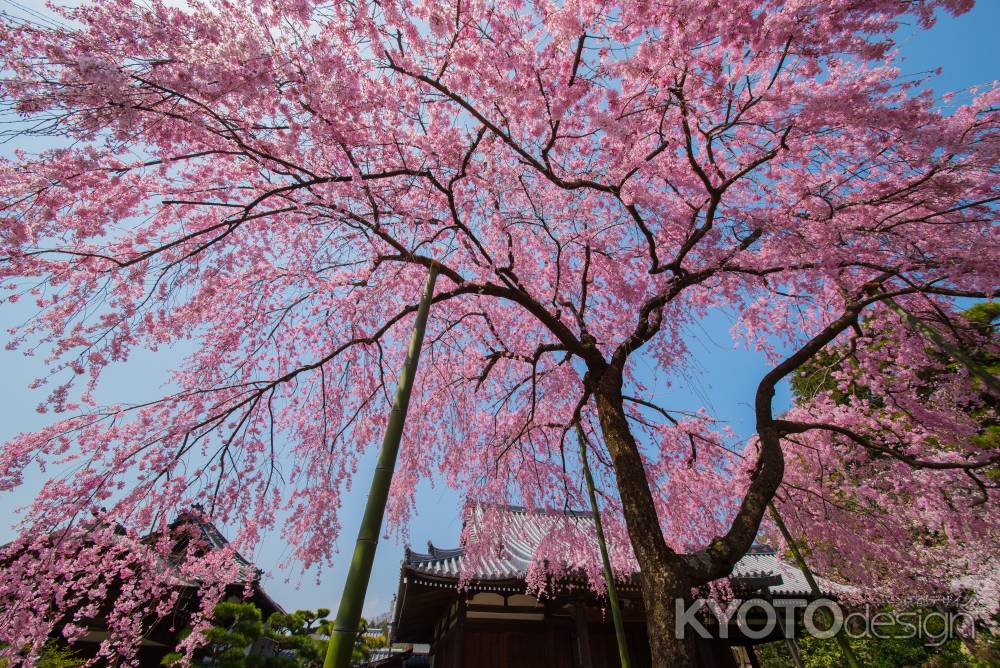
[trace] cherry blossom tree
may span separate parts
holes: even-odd
[[[899,604],[950,603],[972,620],[994,627],[1000,607],[997,554],[1000,529],[990,495],[1000,473],[996,464],[977,471],[948,465],[975,454],[979,460],[996,455],[1000,433],[996,412],[997,399],[963,377],[962,367],[932,344],[888,319],[868,325],[857,336],[875,337],[877,345],[857,346],[853,338],[833,347],[800,369],[795,382],[797,404],[786,420],[827,423],[828,427],[788,436],[787,467],[776,504],[796,534],[810,546],[810,562],[822,572],[857,584],[860,597]],[[993,329],[1000,303],[980,304],[949,323],[976,365],[993,375],[997,374],[997,337]],[[918,461],[916,452],[935,455],[930,462]],[[932,323],[938,315],[928,311],[923,318]]]
[[[32,299],[38,315],[11,333],[11,347],[44,353],[52,426],[7,442],[0,458],[0,487],[14,489],[28,466],[62,462],[73,474],[49,480],[22,520],[21,536],[6,554],[24,577],[2,576],[1,640],[29,654],[57,624],[56,608],[77,620],[63,634],[73,638],[86,601],[114,599],[110,589],[71,575],[94,569],[99,550],[56,559],[67,544],[129,544],[165,603],[150,609],[116,603],[106,652],[128,654],[149,617],[168,609],[169,580],[158,565],[172,547],[138,541],[144,531],[163,528],[176,510],[199,502],[208,516],[236,527],[233,546],[251,548],[266,531],[279,531],[303,566],[330,563],[342,490],[379,436],[424,277],[432,265],[440,271],[406,435],[390,497],[389,522],[398,527],[409,515],[416,483],[437,474],[478,501],[518,500],[533,507],[585,507],[580,472],[565,451],[578,423],[591,438],[615,569],[639,566],[654,666],[692,666],[694,645],[674,639],[675,600],[727,574],[751,544],[784,473],[784,449],[801,434],[855,434],[845,445],[858,450],[880,449],[907,466],[954,472],[956,518],[972,503],[995,504],[996,490],[983,475],[998,455],[964,447],[965,406],[943,406],[934,414],[934,433],[954,437],[952,449],[918,432],[886,445],[863,437],[869,414],[848,409],[814,420],[775,417],[775,387],[831,344],[872,345],[871,328],[911,330],[885,302],[947,324],[955,318],[954,298],[991,296],[998,285],[996,89],[940,100],[895,68],[891,32],[905,19],[930,27],[936,11],[968,11],[972,0],[665,0],[657,3],[525,2],[188,2],[105,0],[63,12],[63,26],[3,25],[3,99],[19,139],[43,136],[57,147],[1,163],[0,271],[7,300]],[[684,414],[656,405],[638,367],[676,376],[687,356],[685,329],[721,305],[741,313],[735,334],[774,360],[753,398],[758,431],[749,448],[737,443],[706,414]],[[162,398],[142,405],[99,406],[93,397],[105,370],[141,348],[162,348],[195,342]],[[227,576],[193,564],[207,591],[204,612]],[[913,342],[888,362],[919,367]],[[977,380],[958,371],[954,380],[970,398]],[[885,473],[905,488],[909,468]]]

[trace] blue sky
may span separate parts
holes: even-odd
[[[719,311],[689,330],[691,355],[689,376],[679,385],[656,392],[658,401],[671,408],[694,409],[703,406],[713,415],[726,422],[738,436],[747,436],[753,432],[753,415],[750,405],[758,380],[769,367],[761,354],[735,348],[729,335],[730,319]],[[1000,25],[1000,1],[981,0],[972,12],[956,19],[943,17],[929,33],[904,26],[897,36],[903,60],[900,65],[904,76],[942,67],[944,72],[932,84],[938,94],[988,82],[1000,76],[1000,49],[996,35]],[[247,555],[269,574],[265,587],[287,609],[327,607],[336,609],[374,463],[374,452],[363,463],[342,509],[343,532],[338,544],[340,554],[333,568],[321,574],[279,573],[277,565],[287,557],[285,544],[277,537],[268,538],[255,555]],[[43,392],[27,390],[27,386],[40,371],[40,360],[0,349],[0,441],[45,425],[50,417],[34,412]],[[410,543],[421,550],[429,539],[441,546],[455,546],[461,527],[459,496],[442,483],[423,482],[415,499],[418,512],[409,525]],[[168,367],[178,359],[181,350],[134,354],[128,363],[108,372],[98,399],[109,402],[122,400],[137,401],[159,395]],[[368,616],[387,611],[396,590],[403,545],[398,536],[382,542],[378,552],[364,612]],[[0,494],[0,543],[11,539],[15,508],[29,503],[42,478],[33,470],[22,487],[12,493]],[[20,323],[31,313],[23,305],[0,304],[0,331]],[[36,0],[0,0],[0,10],[23,17],[26,13],[15,5],[46,12],[43,3]],[[787,403],[787,393],[777,399]],[[0,147],[7,156],[11,147]]]

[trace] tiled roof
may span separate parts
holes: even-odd
[[[195,526],[200,534],[198,543],[201,549],[213,550],[225,548],[229,542],[213,523],[204,518],[199,509],[195,512],[184,511],[171,523],[170,530],[175,531],[184,526]],[[233,557],[239,567],[241,577],[245,580],[254,580],[259,578],[261,572],[239,552],[233,551]],[[187,541],[183,540],[181,549],[186,549]]]
[[[414,573],[441,579],[458,579],[464,572],[468,579],[482,582],[519,580],[524,578],[542,540],[556,525],[567,521],[575,523],[587,535],[595,535],[591,513],[581,511],[530,511],[522,507],[510,506],[503,510],[509,515],[504,520],[505,531],[501,552],[478,560],[473,573],[465,573],[470,566],[462,548],[441,549],[428,542],[427,553],[416,552],[406,547],[403,567]],[[735,566],[732,577],[736,581],[771,580],[770,594],[788,597],[810,596],[810,588],[801,570],[779,559],[773,548],[757,543]],[[842,586],[817,577],[818,582],[825,595],[833,595],[846,589]],[[476,540],[474,523],[470,532],[470,540]]]
[[[732,576],[734,578],[751,578],[761,576],[780,576],[781,584],[771,586],[769,590],[773,595],[792,597],[811,596],[810,587],[802,571],[779,558],[772,547],[764,545],[756,545],[736,563]],[[845,586],[817,577],[817,583],[824,594],[833,595],[845,592]]]
[[[212,522],[205,518],[199,506],[195,506],[191,511],[182,511],[169,526],[168,532],[179,532],[182,527],[196,526],[198,533],[196,552],[209,551],[225,548],[230,543]],[[284,608],[270,597],[261,585],[262,571],[238,552],[234,550],[232,556],[237,565],[239,575],[237,583],[244,585],[249,584],[253,586],[258,606],[284,613]],[[175,547],[176,552],[173,558],[178,559],[190,548],[190,538],[182,537]],[[155,540],[159,534],[153,533],[148,536],[146,540]],[[184,584],[193,585],[197,583],[187,582]]]

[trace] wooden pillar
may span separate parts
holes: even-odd
[[[776,616],[776,621],[779,631],[784,639],[792,659],[795,668],[804,668],[804,666],[794,632],[794,627],[789,634],[781,614]],[[773,598],[771,596],[769,587],[764,587],[763,594],[767,601],[772,602]]]
[[[464,630],[466,615],[466,599],[464,595],[459,597],[454,633],[454,639],[452,643],[453,650],[451,660],[451,665],[457,667],[466,665],[466,660],[464,648]]]
[[[587,623],[582,608],[578,605],[573,605],[574,633],[577,649],[577,664],[578,668],[593,668],[593,664],[589,639],[589,632]]]
[[[752,668],[761,668],[761,665],[754,649],[752,645],[749,644],[745,646],[748,658],[750,662]]]

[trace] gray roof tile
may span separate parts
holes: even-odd
[[[458,580],[464,573],[469,580],[482,581],[516,580],[524,578],[542,540],[557,523],[569,521],[580,525],[580,529],[588,535],[594,535],[593,520],[588,511],[531,511],[515,505],[502,509],[508,515],[504,520],[505,531],[500,554],[487,557],[474,566],[475,572],[465,573],[470,566],[463,547],[441,549],[429,542],[427,553],[416,552],[406,547],[403,566],[412,572],[438,578]],[[809,585],[801,570],[779,559],[773,548],[756,543],[734,568],[732,579],[765,578],[778,575],[782,582],[770,587],[770,594],[787,597],[806,597],[810,595]],[[825,595],[833,595],[846,592],[849,588],[822,578],[816,578]],[[469,530],[469,541],[478,540],[474,523]],[[477,507],[472,510],[475,519],[482,511]]]

